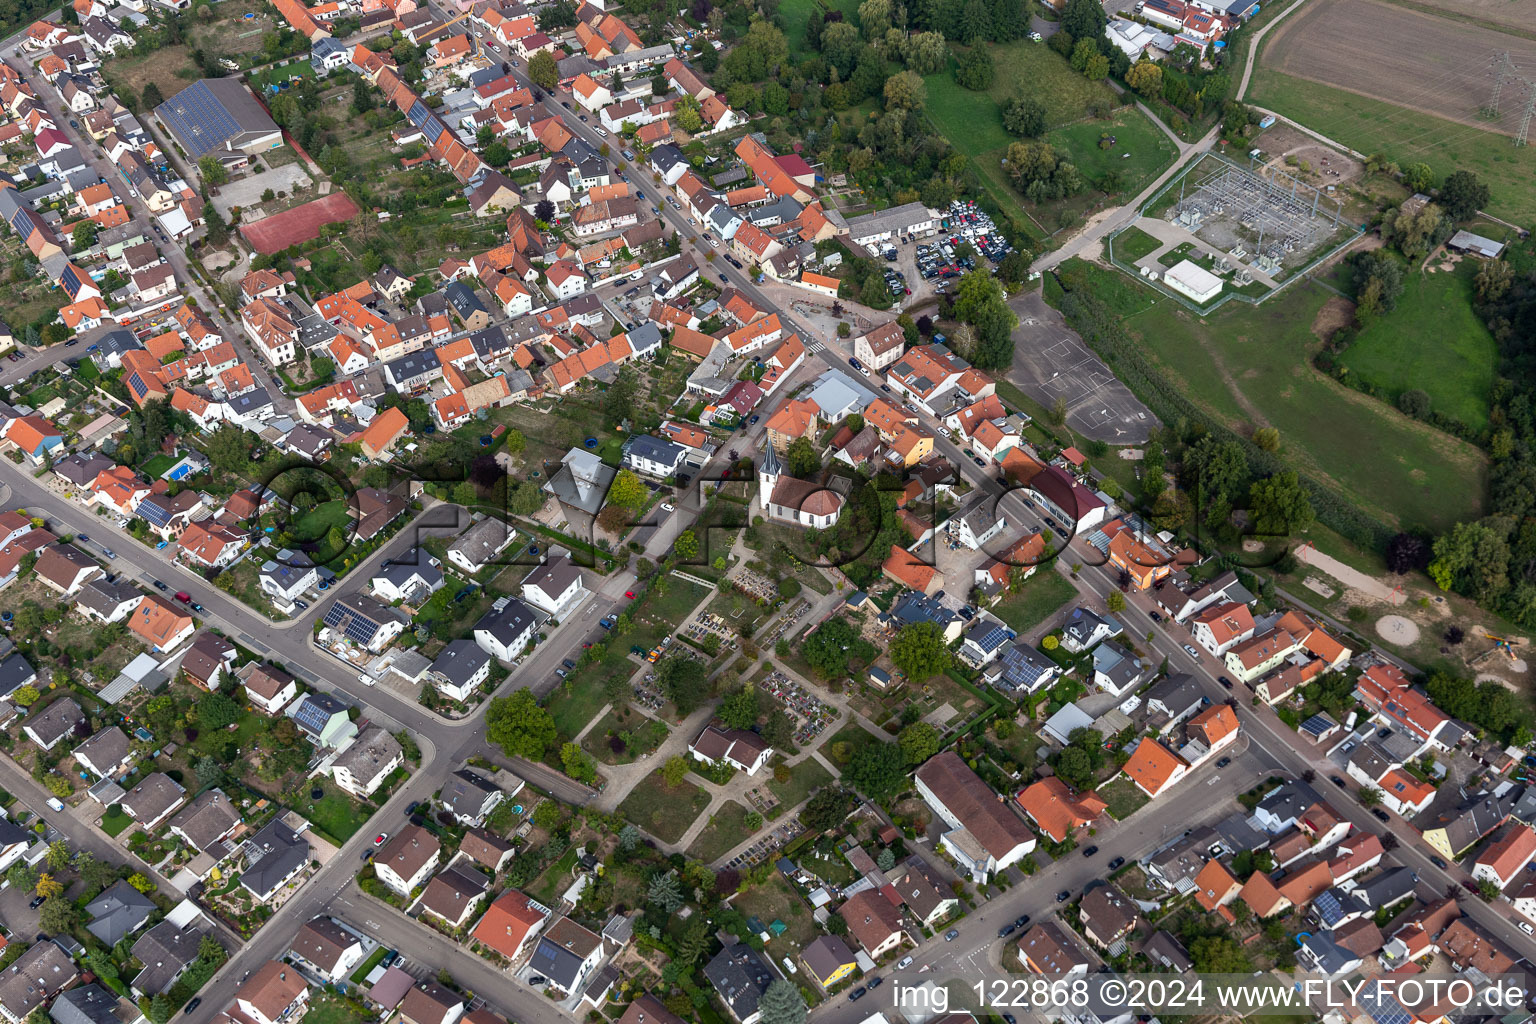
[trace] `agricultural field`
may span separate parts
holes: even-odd
[[[1381,318],[1360,333],[1339,358],[1343,365],[1379,390],[1389,402],[1408,389],[1421,389],[1431,396],[1432,408],[1479,430],[1487,424],[1491,391],[1498,359],[1497,344],[1471,307],[1472,281],[1479,265],[1473,260],[1460,260],[1451,270],[1442,269],[1446,264],[1435,262],[1424,272],[1413,271],[1406,275],[1405,289],[1394,313]]]
[[[1520,101],[1516,85],[1505,91],[1498,120],[1484,117],[1481,111],[1491,100],[1490,56],[1507,50],[1518,67],[1536,66],[1536,46],[1510,35],[1377,0],[1322,0],[1288,18],[1266,39],[1246,100],[1278,112],[1364,154],[1383,153],[1398,163],[1425,162],[1441,177],[1461,168],[1481,175],[1494,193],[1489,212],[1524,223],[1536,215],[1536,158],[1529,149],[1515,149],[1510,136],[1517,130]]]
[[[1459,20],[1486,26],[1493,29],[1503,29],[1524,37],[1536,39],[1536,0],[1393,0],[1391,1],[1414,9],[1452,14]]]
[[[1281,434],[1281,456],[1321,482],[1331,485],[1383,522],[1438,531],[1480,515],[1486,464],[1481,452],[1433,428],[1413,422],[1379,400],[1344,387],[1311,367],[1310,359],[1322,335],[1343,323],[1349,314],[1346,302],[1320,284],[1299,284],[1258,307],[1233,302],[1202,318],[1189,312],[1173,300],[1153,293],[1123,273],[1075,264],[1071,266],[1117,287],[1095,287],[1095,293],[1124,314],[1128,331],[1139,338],[1173,384],[1222,424],[1245,434],[1257,426],[1274,426]]]

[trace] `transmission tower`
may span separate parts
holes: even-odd
[[[1515,145],[1519,147],[1527,144],[1530,126],[1534,115],[1536,115],[1536,84],[1526,79],[1527,95],[1521,117],[1520,126],[1515,138]]]
[[[1499,109],[1502,90],[1507,81],[1516,77],[1516,70],[1507,52],[1501,52],[1494,55],[1491,60],[1491,70],[1495,77],[1491,99],[1488,108],[1491,117],[1498,119]]]

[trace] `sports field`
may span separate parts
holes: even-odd
[[[1342,363],[1361,378],[1375,385],[1389,402],[1409,389],[1423,389],[1431,398],[1432,408],[1479,430],[1487,424],[1491,391],[1498,357],[1497,344],[1471,307],[1472,281],[1477,271],[1476,261],[1462,260],[1453,271],[1408,272],[1404,292],[1394,312],[1362,331],[1341,356]]]
[[[258,253],[271,254],[318,237],[322,228],[329,224],[349,220],[360,212],[357,206],[345,193],[335,192],[330,195],[258,221],[240,225],[240,231]]]
[[[1311,367],[1309,357],[1319,343],[1318,333],[1342,322],[1338,296],[1317,284],[1297,285],[1259,307],[1233,302],[1202,318],[1118,271],[1088,265],[1094,293],[1127,314],[1126,325],[1184,394],[1224,424],[1243,433],[1264,425],[1280,431],[1283,456],[1319,481],[1330,484],[1384,522],[1439,531],[1479,515],[1484,491],[1484,459],[1478,450],[1428,426],[1411,421],[1376,399],[1344,387]]]

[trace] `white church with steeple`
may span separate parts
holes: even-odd
[[[845,497],[825,485],[799,479],[786,474],[781,461],[771,445],[767,445],[757,470],[759,484],[758,503],[768,519],[816,529],[828,529],[837,522],[845,504]]]

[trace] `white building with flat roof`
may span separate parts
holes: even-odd
[[[1164,276],[1164,281],[1169,287],[1199,303],[1203,304],[1212,300],[1219,294],[1222,288],[1222,282],[1220,278],[1187,259],[1169,269]]]

